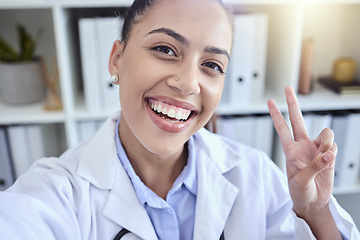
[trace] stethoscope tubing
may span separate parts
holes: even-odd
[[[124,228],[114,237],[114,240],[119,240],[125,235],[130,232],[130,231]]]
[[[114,240],[119,240],[125,235],[130,232],[130,231],[124,228],[114,237]],[[224,236],[224,232],[223,231],[220,237],[220,240],[225,240]]]

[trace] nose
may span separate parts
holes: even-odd
[[[195,95],[200,93],[201,89],[200,85],[201,73],[199,73],[195,67],[189,67],[185,70],[181,71],[177,74],[167,79],[167,85],[176,91],[183,95]]]

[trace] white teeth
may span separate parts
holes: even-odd
[[[176,114],[174,109],[170,109],[167,114],[169,117],[174,118],[175,118],[175,114]]]
[[[165,106],[162,110],[162,113],[165,115],[169,114],[168,113],[167,108]]]
[[[174,119],[175,120],[167,119],[163,116],[161,117],[164,119],[168,120],[172,122],[177,122],[180,120],[186,120],[188,119],[191,112],[190,110],[187,110],[179,108],[180,109],[171,107],[168,111],[166,104],[156,103],[149,103],[150,106],[155,112],[162,113],[162,114]]]
[[[180,111],[178,111],[175,116],[176,119],[181,120],[183,117],[183,113]]]
[[[185,113],[187,112],[184,113],[183,119],[188,119],[188,118],[191,113],[190,110],[189,112]]]

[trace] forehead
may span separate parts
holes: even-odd
[[[139,34],[146,34],[151,31],[158,28],[168,28],[173,30],[190,40],[191,43],[198,44],[209,45],[226,49],[230,52],[232,39],[232,31],[230,21],[227,14],[220,4],[214,0],[156,0],[152,7],[149,8],[139,22],[134,26],[133,31]]]

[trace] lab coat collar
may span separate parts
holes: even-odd
[[[89,140],[83,150],[83,152],[79,161],[79,165],[77,171],[78,175],[100,189],[109,189],[113,188],[115,179],[117,166],[119,162],[117,155],[115,140],[115,133],[116,119],[120,118],[119,112],[118,114],[106,120],[106,121],[92,139]]]
[[[241,160],[244,153],[242,150],[237,147],[230,147],[235,142],[229,142],[229,140],[225,139],[220,136],[214,134],[214,133],[207,131],[205,128],[201,128],[194,136],[195,142],[199,145],[198,148],[202,151],[205,156],[211,160],[222,174],[224,174],[232,169],[237,165],[238,165]]]
[[[116,121],[120,118],[120,112],[109,118],[96,134],[87,144],[79,161],[79,165],[77,171],[78,175],[101,190],[109,190],[107,199],[103,209],[103,214],[121,227],[125,228],[142,239],[151,240],[157,239],[156,234],[146,211],[139,201],[128,177],[118,158],[116,149],[115,136]]]
[[[198,189],[195,220],[194,239],[218,239],[224,230],[227,219],[235,202],[238,192],[238,188],[225,178],[223,174],[229,171],[238,164],[241,157],[235,152],[229,149],[225,145],[218,137],[215,137],[210,133],[203,129],[198,132],[195,136],[196,148],[198,152],[197,165]],[[212,147],[216,145],[216,149]]]

